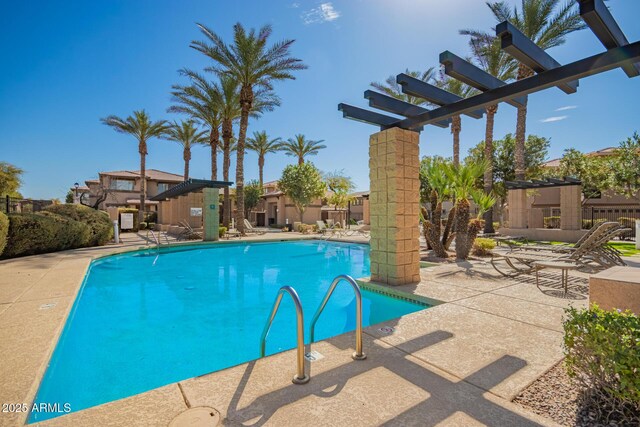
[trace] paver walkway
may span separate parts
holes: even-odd
[[[312,345],[324,358],[310,363],[311,381],[305,385],[292,385],[295,356],[291,351],[200,377],[186,380],[135,396],[60,417],[38,425],[167,425],[174,417],[191,407],[208,406],[219,412],[226,425],[399,425],[494,425],[498,426],[555,425],[509,402],[518,393],[561,359],[563,308],[569,305],[586,306],[587,282],[583,277],[571,276],[568,297],[563,298],[558,273],[543,273],[541,286],[537,289],[532,276],[514,280],[501,277],[484,261],[445,264],[421,270],[422,282],[417,285],[406,285],[393,289],[446,302],[440,305],[365,329],[365,361],[352,361],[354,336],[347,334]],[[93,257],[123,249],[113,246],[30,257],[0,263],[0,402],[31,403],[86,269]],[[0,425],[23,424],[27,415],[0,413]],[[131,248],[141,245],[138,240],[125,243]],[[281,238],[305,237],[292,232]]]

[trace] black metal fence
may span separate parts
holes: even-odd
[[[635,221],[640,219],[640,206],[609,206],[587,207],[582,207],[582,229],[589,229],[600,222],[616,221],[626,228],[632,230],[623,234],[621,238],[630,240],[636,238],[636,230]]]
[[[7,213],[28,213],[37,212],[52,204],[52,200],[34,200],[30,199],[14,198],[8,196],[0,197],[0,212]]]

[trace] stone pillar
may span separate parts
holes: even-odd
[[[370,198],[367,197],[363,198],[363,220],[364,224],[369,225],[370,223],[370,204],[369,199]]]
[[[203,188],[203,215],[204,241],[215,241],[219,240],[219,188]]]
[[[370,162],[370,191],[369,204],[371,228],[371,281],[395,285],[420,282],[419,224],[419,133],[398,128],[392,128],[387,130],[371,135],[369,156]]]
[[[528,211],[527,206],[527,197],[525,189],[515,189],[511,190],[508,190],[508,198],[509,220],[509,228],[519,229],[523,229],[527,228]]]
[[[562,186],[560,193],[560,211],[561,209],[560,228],[563,230],[581,230],[582,210],[581,202],[582,202],[582,185],[571,185],[569,186]]]
[[[277,207],[276,224],[283,225],[285,224],[286,216],[286,196],[282,195],[277,198]]]

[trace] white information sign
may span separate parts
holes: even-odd
[[[202,216],[202,208],[192,207],[190,209],[190,216],[195,217]]]
[[[129,230],[134,228],[134,214],[132,213],[121,213],[120,216],[120,225],[121,229],[125,230]]]

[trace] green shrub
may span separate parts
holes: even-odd
[[[157,222],[157,212],[153,211],[149,211],[144,213],[144,222],[149,223],[153,223]]]
[[[86,246],[90,243],[91,231],[89,225],[46,211],[35,214],[10,214],[6,248],[3,253],[3,257],[13,257],[58,251]]]
[[[147,228],[153,230],[155,230],[156,224],[154,222],[150,222],[147,224]]]
[[[486,256],[492,254],[489,252],[497,246],[495,240],[488,238],[476,238],[473,244],[472,251],[473,255],[480,256]]]
[[[571,307],[565,311],[564,331],[565,363],[569,376],[577,379],[584,387],[581,397],[584,404],[597,413],[601,421],[608,425],[610,421],[637,419],[640,415],[640,318],[629,311],[605,311],[594,305],[589,309],[578,309]]]
[[[219,237],[222,238],[225,234],[227,231],[227,227],[220,225],[219,228]]]
[[[118,211],[118,216],[119,226],[120,224],[120,214],[123,213],[132,213],[133,215],[133,227],[135,227],[131,230],[126,230],[136,232],[139,230],[139,210],[134,208],[119,208]]]
[[[45,211],[66,217],[73,220],[87,224],[90,228],[90,238],[85,246],[99,246],[104,245],[113,238],[113,226],[111,220],[106,212],[93,209],[86,206],[74,204],[49,205]]]
[[[582,222],[582,229],[586,229],[587,230],[593,228],[594,225],[598,225],[601,224],[607,220],[603,219],[593,219],[595,220],[587,219],[583,219]]]
[[[544,229],[545,228],[553,229],[560,228],[560,216],[550,216],[548,217],[544,217],[543,221],[544,225]]]
[[[5,214],[1,212],[0,213],[0,255],[1,255],[6,245],[7,241],[7,237],[9,224],[9,220]]]
[[[142,222],[140,223],[139,224],[139,230],[143,230],[147,229],[147,224],[146,222]]]
[[[629,239],[633,238],[634,234],[635,224],[636,218],[626,217],[620,217],[616,220],[625,228],[627,228],[631,229],[630,231],[623,233],[619,235],[620,239]]]

